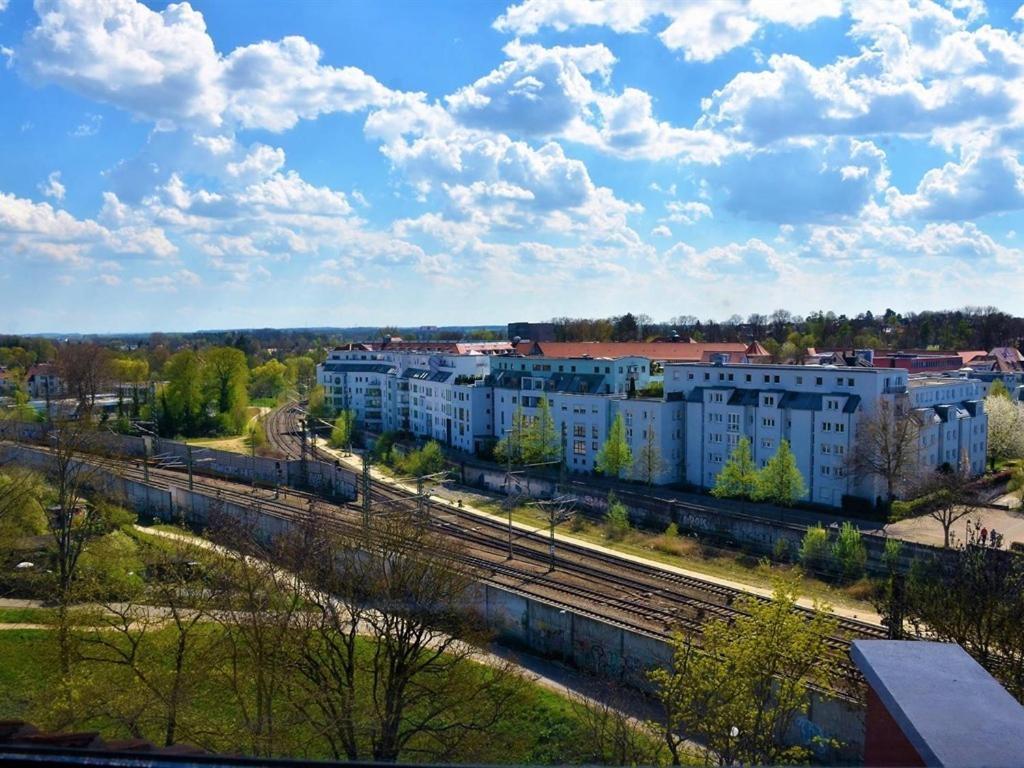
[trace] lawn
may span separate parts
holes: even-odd
[[[514,708],[502,722],[469,739],[464,748],[473,762],[529,764],[580,762],[587,759],[588,739],[580,719],[567,699],[535,684],[528,684],[516,699]],[[0,630],[0,719],[24,719],[47,728],[48,709],[52,704],[58,680],[54,635],[48,630]],[[180,715],[182,725],[201,723],[207,732],[238,727],[238,705],[227,693],[215,669],[190,694]],[[125,738],[129,735],[108,719],[96,719],[74,724],[76,728],[97,729],[107,739]],[[99,683],[101,689],[129,691],[132,687],[129,677],[122,672],[107,673]],[[308,744],[309,733],[303,734],[300,722],[293,725],[295,744]],[[160,728],[145,729],[145,738],[160,742]],[[87,694],[95,681],[76,684],[78,695]],[[305,757],[330,757],[321,750],[303,750]],[[473,674],[492,674],[486,666],[479,666]],[[230,741],[234,751],[243,747],[237,740]],[[361,652],[370,654],[369,642]],[[221,749],[229,749],[229,742],[224,742]]]

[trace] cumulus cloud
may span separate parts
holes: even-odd
[[[226,121],[244,127],[280,131],[293,127],[298,121],[337,111],[350,112],[387,101],[391,92],[366,73],[352,67],[338,68],[320,64],[321,50],[304,38],[293,36],[241,47],[221,56],[207,32],[203,15],[183,1],[156,12],[133,0],[37,0],[38,24],[27,34],[16,58],[28,76],[36,81],[56,83],[98,101],[111,104],[166,129],[183,125],[204,130],[221,127]]]
[[[914,216],[925,219],[942,219],[947,220],[972,219],[989,213],[1024,208],[1024,168],[1015,152],[1005,149],[986,147],[973,147],[966,150],[962,159],[928,171],[921,180],[914,193],[905,195],[894,189],[889,190],[888,200],[897,216]]]
[[[272,147],[262,144],[257,144],[252,146],[244,158],[236,162],[228,162],[225,167],[227,173],[234,177],[247,177],[251,176],[259,178],[265,177],[274,173],[285,165],[285,152],[280,148]]]
[[[619,2],[615,0],[526,0],[518,5],[510,6],[493,24],[499,31],[531,36],[546,27],[561,31],[580,26],[606,26],[618,33],[637,33],[645,30],[647,24],[656,18],[668,22],[658,33],[659,40],[670,50],[681,51],[687,60],[707,62],[750,41],[765,24],[782,24],[801,28],[821,18],[839,16],[842,10],[841,0],[826,0],[814,3],[782,2],[774,0],[693,0],[684,3],[655,1],[641,3]]]
[[[48,176],[46,181],[38,185],[38,189],[44,196],[53,198],[59,201],[64,199],[66,189],[65,185],[60,182],[61,171],[53,171]]]
[[[697,201],[669,201],[665,207],[668,215],[662,220],[690,225],[704,218],[712,218],[712,210],[707,204]]]

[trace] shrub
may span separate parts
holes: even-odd
[[[678,537],[679,533],[678,526],[675,522],[671,522],[667,527],[664,533],[665,537],[671,537],[673,538]]]
[[[442,471],[445,467],[445,460],[440,444],[435,441],[430,441],[422,448],[411,452],[406,456],[395,462],[396,468],[403,473],[415,477],[433,474]]]
[[[830,565],[830,550],[828,542],[828,532],[818,523],[815,527],[808,528],[801,543],[799,556],[801,563],[806,570],[817,573],[824,573]]]
[[[863,575],[867,559],[867,552],[859,530],[848,521],[842,524],[838,535],[832,547],[832,555],[841,572],[842,577],[848,581],[855,581]]]
[[[903,543],[899,539],[887,538],[885,541],[883,554],[882,558],[885,565],[890,571],[894,571],[899,566]]]
[[[621,541],[628,533],[630,529],[630,523],[627,508],[617,498],[612,491],[608,497],[608,508],[605,516],[606,534],[607,538],[613,541]]]
[[[778,562],[789,563],[792,557],[791,545],[788,538],[782,537],[776,540],[773,546],[773,559]]]

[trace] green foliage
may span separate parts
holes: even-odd
[[[245,436],[246,442],[251,452],[257,452],[266,447],[268,440],[264,423],[261,419],[257,418],[251,420],[246,427],[245,432]]]
[[[287,371],[287,381],[289,385],[294,387],[301,393],[308,393],[315,385],[315,368],[316,364],[312,357],[306,356],[287,357],[284,361]]]
[[[130,593],[140,585],[143,566],[136,541],[120,530],[115,530],[107,534],[89,541],[84,549],[79,562],[79,577],[80,585],[85,584],[91,595],[99,599],[114,598]]]
[[[248,394],[247,389],[249,372],[245,356],[240,350],[228,347],[214,347],[199,353],[186,349],[171,356],[162,368],[167,383],[159,393],[157,423],[160,434],[167,436],[182,435],[188,437],[216,434],[237,434],[242,431],[247,421]]]
[[[755,498],[760,501],[766,501],[783,506],[790,506],[807,493],[803,478],[787,440],[782,440],[776,453],[757,475]]]
[[[802,540],[799,555],[801,564],[809,571],[816,573],[824,573],[830,565],[830,557],[831,553],[828,540],[828,533],[819,523],[812,527],[808,528]]]
[[[902,554],[903,543],[900,539],[892,538],[886,538],[885,541],[882,559],[884,564],[889,571],[893,571],[898,568]]]
[[[622,472],[633,464],[633,456],[626,435],[622,413],[616,415],[609,431],[608,437],[598,453],[596,461],[596,468],[601,474],[615,478],[620,477]]]
[[[404,474],[414,477],[418,477],[437,473],[443,471],[446,465],[441,445],[435,441],[430,441],[420,449],[412,451],[408,454],[395,462],[396,469]]]
[[[784,537],[780,537],[774,542],[772,555],[775,562],[788,563],[792,556],[790,540]]]
[[[861,537],[860,531],[851,522],[843,522],[832,548],[832,555],[844,579],[848,581],[855,581],[863,576],[867,560],[867,551]]]
[[[679,531],[678,526],[675,522],[671,522],[666,528],[664,535],[667,537],[674,538],[679,536]]]
[[[335,448],[346,448],[350,446],[354,436],[355,430],[355,413],[349,409],[341,412],[335,421],[332,430],[330,438],[330,445]]]
[[[285,392],[289,385],[288,378],[289,371],[286,365],[275,359],[271,359],[263,365],[253,368],[250,373],[249,390],[251,398],[276,398]]]
[[[987,396],[992,398],[1001,397],[1009,400],[1011,397],[1009,390],[1005,385],[1002,380],[996,379],[989,389]]]
[[[310,415],[319,418],[323,418],[329,415],[331,409],[326,402],[325,388],[319,385],[315,385],[309,392],[308,403],[308,408]]]
[[[717,498],[735,498],[752,499],[756,495],[758,484],[758,473],[751,452],[750,441],[744,437],[738,443],[731,453],[728,460],[716,477],[714,487],[710,492]]]
[[[829,640],[836,630],[836,620],[827,613],[828,607],[820,604],[810,621],[796,611],[798,588],[795,580],[777,582],[773,600],[764,602],[747,596],[736,602],[740,615],[732,622],[716,618],[704,625],[699,650],[693,636],[678,634],[674,640],[672,667],[649,673],[665,712],[663,727],[666,741],[677,760],[685,737],[699,743],[706,752],[706,759],[721,765],[772,765],[807,761],[811,754],[807,746],[787,746],[784,740],[798,717],[807,714],[810,694],[808,683],[827,689],[839,671],[840,652],[831,647]]]
[[[547,397],[542,393],[538,398],[535,416],[527,424],[520,441],[523,463],[540,463],[554,461],[561,457],[561,445]]]
[[[610,492],[607,501],[608,505],[605,515],[605,532],[608,539],[614,541],[621,541],[628,535],[630,528],[630,522],[627,508],[617,497],[614,492]]]
[[[385,431],[378,436],[374,444],[372,452],[372,461],[383,464],[387,466],[392,466],[394,459],[394,454],[393,450],[397,437],[397,433],[393,431]]]

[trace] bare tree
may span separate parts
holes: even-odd
[[[84,418],[95,405],[95,398],[113,378],[112,358],[109,350],[94,342],[87,343],[69,343],[59,348],[57,362],[59,374],[68,393],[78,401],[80,417]]]
[[[645,431],[644,443],[638,451],[633,463],[634,474],[648,486],[652,486],[655,480],[666,464],[662,458],[656,438],[653,420],[648,422]]]
[[[321,733],[336,758],[387,760],[416,755],[443,761],[453,758],[460,743],[491,728],[503,715],[522,682],[505,663],[497,663],[483,676],[475,663],[481,658],[478,646],[485,637],[466,609],[472,595],[473,576],[458,561],[451,544],[431,533],[413,511],[401,510],[374,513],[368,531],[336,532],[312,523],[299,537],[306,567],[300,572],[304,603],[311,609],[298,615],[302,647],[297,663],[301,689],[297,701],[308,721]]]
[[[848,462],[851,473],[859,479],[874,478],[881,479],[885,484],[887,500],[891,501],[910,484],[918,465],[918,450],[919,422],[909,407],[909,403],[905,399],[894,403],[886,400],[880,402],[874,414],[862,417],[858,423],[855,441]]]
[[[569,698],[574,713],[582,728],[584,739],[580,747],[581,757],[587,763],[605,765],[659,765],[666,747],[659,729],[655,726],[630,715],[626,710],[628,702],[623,690],[612,684],[607,684],[592,697],[572,693]]]
[[[951,529],[956,522],[969,516],[975,511],[973,504],[975,494],[971,486],[970,459],[965,455],[955,468],[946,466],[929,473],[919,480],[915,487],[916,495],[923,498],[927,510],[926,515],[935,520],[942,526],[944,538],[944,547],[951,547]]]

